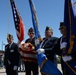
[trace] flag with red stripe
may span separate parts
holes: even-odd
[[[20,50],[20,54],[21,54],[23,60],[26,61],[27,60],[28,61],[37,62],[37,57],[36,53],[34,49],[35,49],[33,45],[30,43],[25,43],[21,44]]]
[[[10,0],[11,5],[12,9],[13,16],[15,25],[16,32],[18,40],[20,43],[24,38],[24,25],[22,19],[17,10],[14,0]]]

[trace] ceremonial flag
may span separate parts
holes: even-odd
[[[35,37],[38,38],[40,38],[39,27],[38,21],[36,13],[35,8],[32,2],[32,0],[29,0],[30,8],[31,8],[32,20],[35,33]]]
[[[66,37],[68,45],[67,43],[67,46],[66,53],[70,55],[75,52],[76,48],[76,16],[75,3],[72,2],[72,0],[65,0],[64,14],[64,25],[66,26],[67,32],[67,37]],[[76,75],[76,59],[73,58],[73,60],[66,62],[65,63],[67,70],[69,70],[68,73],[69,71],[70,75]]]
[[[47,58],[45,54],[37,54],[38,62],[39,67],[40,65],[40,70],[42,74],[51,75],[62,75],[60,72],[53,63],[49,60]],[[35,35],[36,39],[40,39],[41,38],[39,30],[39,26],[38,28],[39,24],[38,26],[38,20],[36,15],[36,11],[33,3],[32,0],[29,0],[30,7],[32,16],[32,20],[35,33]],[[37,47],[38,50],[40,45],[40,44],[38,44]],[[54,71],[53,72],[53,70],[54,70]]]
[[[68,46],[67,51],[68,49],[67,53],[70,54],[75,50],[76,50],[76,37],[75,39],[76,35],[76,17],[75,6],[73,2],[71,1],[73,0],[65,0],[65,4],[64,13],[64,25],[66,26],[67,30],[67,36],[68,40],[67,38]]]
[[[32,49],[35,49],[33,45],[30,43],[24,43],[22,45],[21,43],[20,52],[21,55],[23,60],[25,61],[29,61],[32,62],[30,61],[35,62],[37,63],[37,57],[36,52]],[[26,49],[27,46],[27,51]]]
[[[22,19],[17,10],[14,0],[10,0],[11,5],[12,9],[13,16],[15,25],[16,33],[17,34],[18,42],[21,42],[24,38],[24,25]]]

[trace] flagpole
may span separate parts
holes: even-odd
[[[10,2],[8,0],[8,23],[7,32],[7,36],[9,34],[10,22]]]
[[[1,47],[2,51],[5,50],[3,48],[6,44],[2,41],[2,49]]]
[[[3,40],[2,43],[2,48],[1,48],[3,51]]]

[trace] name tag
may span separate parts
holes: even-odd
[[[14,52],[14,50],[10,50],[10,52]]]

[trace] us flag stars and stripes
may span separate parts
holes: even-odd
[[[17,10],[14,0],[10,0],[11,5],[12,9],[13,16],[15,25],[16,32],[18,40],[18,42],[21,42],[24,38],[24,26],[21,16],[20,16],[18,11]]]

